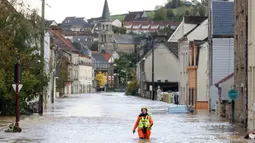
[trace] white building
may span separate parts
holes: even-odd
[[[84,57],[80,56],[79,59],[79,64],[78,68],[79,66],[78,75],[78,80],[80,81],[80,85],[81,89],[80,93],[91,93],[92,91],[92,85],[93,75],[92,64],[92,60],[88,57]]]
[[[154,87],[155,91],[159,87],[164,91],[177,91],[178,89],[179,74],[178,53],[178,44],[174,42],[172,43],[168,43],[164,42],[166,43],[159,43],[155,45],[154,56]],[[150,87],[152,83],[152,52],[150,51],[142,58],[137,67],[137,78],[140,82],[140,91],[142,96],[150,97]]]
[[[171,36],[168,41],[178,41],[179,45],[178,46],[179,51],[178,52],[179,57],[180,77],[179,83],[180,103],[183,104],[187,104],[188,96],[189,96],[188,79],[188,75],[187,68],[189,64],[189,54],[190,56],[189,45],[190,41],[197,40],[205,40],[208,36],[208,21],[206,18],[196,17],[190,16],[192,17],[184,17],[184,18],[182,22],[178,27],[176,31]],[[200,70],[205,70],[206,67],[203,66],[198,69]],[[204,96],[206,96],[206,93],[200,93]],[[205,63],[204,62],[204,61],[201,63],[199,61],[199,64]],[[203,84],[207,85],[207,82]],[[203,56],[202,58],[207,58]],[[206,81],[206,76],[205,79],[204,81]],[[200,60],[200,56],[199,54],[199,58]],[[204,47],[203,50],[204,52]]]
[[[210,74],[209,80],[210,90],[209,95],[210,93],[209,99],[210,97],[210,103],[209,109],[212,110],[216,110],[216,109],[219,104],[218,90],[216,86],[214,84],[219,81],[226,77],[234,72],[234,16],[234,2],[226,1],[212,1],[210,5],[211,5],[211,14],[209,32],[210,32],[209,36],[210,46],[209,56]]]

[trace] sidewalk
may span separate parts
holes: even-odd
[[[15,117],[0,117],[0,131],[2,131],[2,129],[3,129],[10,124],[14,122],[15,122]]]

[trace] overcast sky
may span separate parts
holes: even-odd
[[[59,23],[63,21],[65,17],[70,16],[85,17],[88,19],[92,17],[100,17],[102,14],[104,0],[46,0],[46,12],[45,10],[46,19],[51,20],[55,20]],[[162,5],[168,0],[108,0],[111,15],[112,14],[119,14],[128,13],[128,11],[154,10],[152,9],[154,9],[156,5]],[[36,8],[40,11],[41,5],[41,0],[27,0],[27,3],[31,5],[31,7]]]

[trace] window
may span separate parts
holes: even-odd
[[[104,41],[107,42],[107,38],[105,34],[104,37]]]
[[[75,72],[75,74],[74,77],[75,75],[74,79],[78,79],[78,71],[77,70],[73,71]]]
[[[101,42],[104,42],[104,37],[105,36],[101,35]]]
[[[182,72],[186,73],[185,72],[186,61],[185,58],[185,53],[182,53],[183,66]]]

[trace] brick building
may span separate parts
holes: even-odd
[[[235,0],[235,29],[234,56],[234,81],[235,89],[239,91],[239,96],[237,100],[236,101],[235,116],[237,121],[243,123],[246,127],[247,125],[248,111],[248,99],[247,88],[248,74],[247,70],[248,50],[247,40],[248,28],[248,1],[246,0]]]

